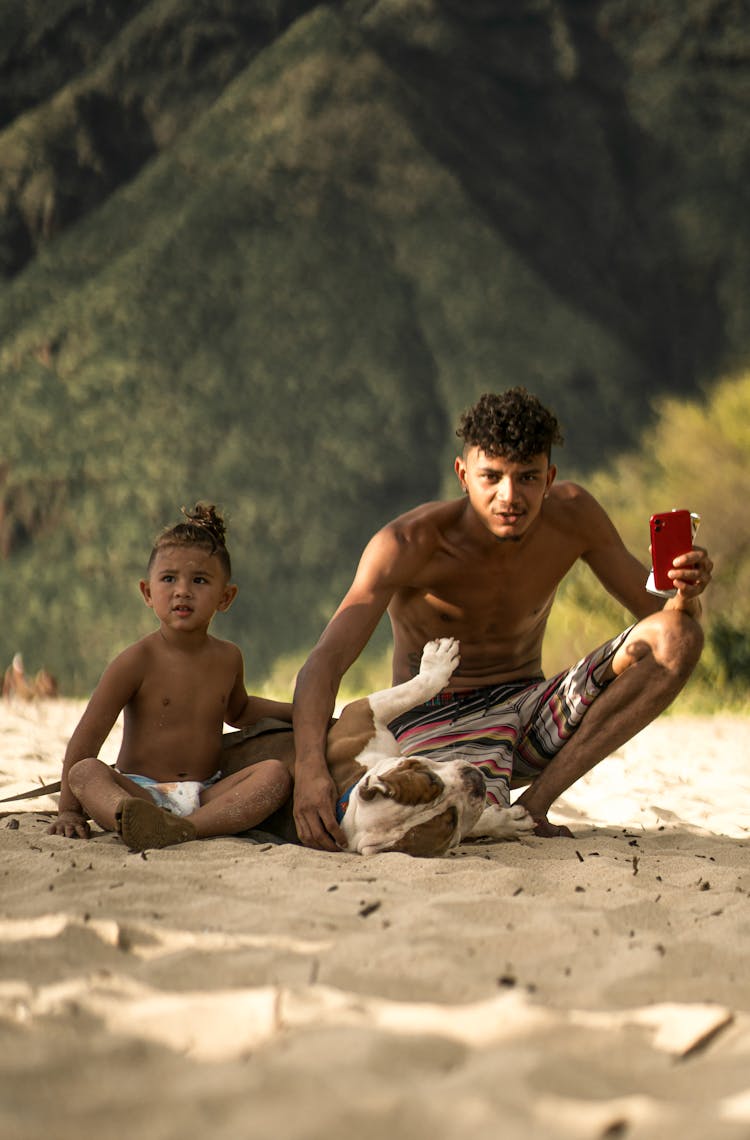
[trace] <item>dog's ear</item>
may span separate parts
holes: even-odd
[[[418,857],[431,857],[443,855],[450,847],[458,824],[458,813],[455,806],[451,806],[431,819],[412,828],[388,850],[407,854]]]
[[[381,776],[368,778],[360,790],[361,799],[368,801],[372,800],[379,794],[398,803],[413,806],[430,803],[438,797],[445,787],[440,777],[417,758],[409,758],[390,771]]]

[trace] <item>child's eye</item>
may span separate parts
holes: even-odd
[[[208,580],[204,576],[196,575],[193,580],[195,584],[206,584]]]

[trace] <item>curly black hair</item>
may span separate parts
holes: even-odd
[[[228,578],[231,577],[231,561],[226,545],[226,527],[223,519],[214,506],[197,503],[192,510],[180,509],[186,520],[164,530],[156,539],[148,563],[149,572],[159,551],[165,547],[176,546],[196,546],[216,555],[226,572]]]
[[[516,462],[523,462],[543,453],[550,457],[552,444],[562,444],[563,438],[557,418],[541,404],[537,397],[530,394],[522,387],[514,387],[500,394],[484,393],[475,405],[462,413],[456,433],[464,442],[465,447],[476,446],[490,456],[502,456]]]

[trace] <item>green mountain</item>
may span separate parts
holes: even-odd
[[[750,216],[746,208],[750,34],[740,6],[709,0],[690,6],[621,0],[497,3],[397,0],[321,4],[229,0],[84,3],[73,0],[0,0],[4,36],[0,54],[0,589],[5,611],[0,651],[56,671],[66,691],[85,692],[114,652],[152,625],[136,589],[154,533],[200,496],[225,509],[240,596],[218,628],[246,651],[250,686],[281,657],[304,653],[318,634],[372,530],[401,509],[451,491],[452,427],[458,412],[483,391],[521,382],[550,402],[566,426],[566,467],[587,472],[635,446],[659,395],[689,396],[749,359],[750,323],[744,301],[750,270]]]

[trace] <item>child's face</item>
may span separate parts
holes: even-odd
[[[179,631],[190,632],[207,628],[215,613],[227,610],[237,593],[237,587],[228,582],[224,568],[216,556],[199,547],[167,546],[158,551],[147,580],[141,580],[140,587],[146,604],[152,608],[163,626]]]

